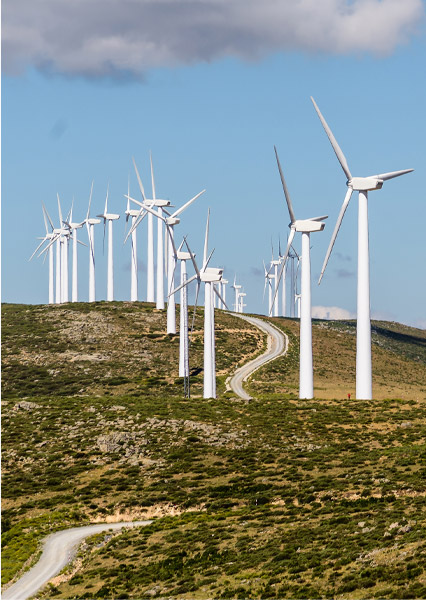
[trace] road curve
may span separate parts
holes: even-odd
[[[87,537],[104,531],[121,529],[125,527],[130,528],[149,525],[152,520],[115,523],[105,523],[73,528],[56,532],[46,537],[44,541],[42,554],[38,562],[17,581],[1,594],[2,600],[25,600],[31,597],[53,577],[59,573],[73,558],[80,543]]]
[[[270,323],[259,318],[248,316],[236,313],[229,313],[249,322],[257,327],[267,334],[267,349],[265,353],[261,355],[237,369],[235,373],[226,381],[227,391],[232,389],[240,398],[248,400],[252,397],[244,390],[243,385],[247,378],[259,368],[268,362],[287,352],[288,346],[288,336]]]

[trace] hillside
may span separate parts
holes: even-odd
[[[390,323],[374,323],[375,401],[347,401],[346,393],[354,378],[354,322],[316,322],[314,326],[316,385],[323,388],[323,400],[300,401],[296,398],[298,370],[297,322],[289,319],[271,319],[290,335],[289,354],[257,371],[249,386],[255,399],[247,403],[224,393],[224,380],[236,366],[261,351],[265,343],[259,331],[233,316],[217,311],[217,355],[220,397],[216,400],[202,400],[202,311],[197,315],[191,363],[191,399],[184,399],[182,381],[177,376],[178,337],[164,334],[165,314],[144,303],[100,303],[54,306],[3,305],[3,389],[2,412],[3,440],[3,582],[10,580],[36,554],[39,539],[52,530],[97,521],[160,517],[148,528],[115,535],[99,535],[86,543],[76,564],[42,597],[69,598],[138,598],[142,597],[221,598],[262,597],[422,598],[426,597],[425,432],[426,332]]]

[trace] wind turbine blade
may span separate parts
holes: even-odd
[[[106,198],[105,203],[104,214],[105,216],[108,212],[107,207],[108,203],[109,187],[109,183],[107,187]]]
[[[42,202],[42,208],[43,216],[45,227],[46,235],[48,235],[49,231],[48,232],[48,227],[46,214],[44,205]]]
[[[214,284],[213,289],[214,291],[222,303],[226,308],[228,311],[229,309],[227,305],[222,296]]]
[[[291,223],[294,223],[296,219],[294,213],[290,196],[288,190],[280,163],[277,151],[275,145],[274,148],[278,167],[281,179],[286,200],[289,212]]]
[[[124,243],[126,243],[129,237],[142,221],[145,217],[147,213],[146,211],[141,210],[134,223],[129,230],[125,238]]]
[[[106,225],[106,221],[107,221],[104,217],[104,221],[103,236],[103,253],[104,255],[105,245],[105,241]]]
[[[37,247],[34,251],[30,258],[29,259],[30,262],[34,256],[41,247],[45,242],[47,240],[46,236]]]
[[[177,257],[177,250],[174,241],[174,239],[172,227],[166,224],[166,228],[169,236],[169,241],[172,245],[174,256],[176,259]]]
[[[201,277],[200,272],[196,263],[194,255],[191,250],[187,241],[185,237],[185,243],[189,253],[195,270],[198,277],[199,278]]]
[[[150,160],[151,172],[152,190],[152,196],[155,201],[156,198],[156,194],[154,176],[153,168],[152,155],[150,151]]]
[[[70,223],[72,222],[73,210],[74,198],[73,196],[71,207],[67,217],[67,222]]]
[[[146,202],[146,199],[144,190],[143,186],[138,170],[133,156],[132,159],[137,177],[140,189],[144,202]]]
[[[143,205],[144,210],[152,214],[157,218],[161,219],[162,220],[166,223],[166,218],[161,215],[159,215],[157,211],[152,208],[148,205]]]
[[[93,181],[92,181],[90,194],[89,199],[88,209],[86,217],[86,222],[89,219],[91,203],[92,199],[93,185]]]
[[[80,240],[78,239],[77,238],[77,243],[82,245],[86,247],[87,247],[87,244],[86,244]]]
[[[209,224],[210,214],[210,208],[208,208],[207,220],[206,224],[205,239],[204,243],[203,262],[203,269],[205,268],[205,264],[207,259],[208,247]]]
[[[125,231],[126,231],[127,225],[130,215],[130,189],[129,176],[128,178],[128,183],[127,198],[126,217]]]
[[[330,141],[336,155],[346,176],[348,180],[352,180],[352,176],[345,157],[332,132],[324,118],[321,113],[315,101],[311,95],[312,101],[315,109],[320,119],[324,129]]]
[[[190,283],[196,279],[197,279],[197,275],[195,273],[195,275],[188,279],[183,283],[177,287],[172,291],[168,294],[168,298],[179,291]]]
[[[179,252],[181,251],[186,239],[186,236],[185,236],[182,241],[180,245],[177,250]]]
[[[342,221],[353,191],[351,187],[348,187],[345,198],[341,207],[336,223],[331,239],[324,261],[318,283],[318,285],[320,284],[326,267],[333,247]]]
[[[56,234],[50,241],[48,245],[39,253],[38,257],[39,257],[44,253],[55,243],[60,236],[59,234]]]
[[[412,172],[415,169],[405,169],[407,170],[403,170],[381,174],[374,176],[384,181]]]
[[[203,264],[202,272],[203,270],[203,273],[206,269],[208,265],[215,250],[216,249],[213,249],[210,254],[205,264]]]
[[[198,278],[197,284],[195,300],[193,313],[191,329],[189,343],[189,348],[191,344],[192,342],[192,336],[195,322],[196,312],[198,302],[199,292],[201,284],[200,280]]]
[[[203,194],[206,190],[205,189],[192,198],[186,203],[171,215],[173,218],[176,217],[189,207],[195,200]]]
[[[90,229],[90,225],[86,222],[86,226],[88,234],[89,242],[90,253],[91,253],[93,260],[94,263],[95,261],[94,250],[92,237]]]
[[[124,196],[133,202],[137,204],[141,207],[145,207],[145,204],[128,195],[124,194]]]
[[[59,194],[57,193],[58,208],[60,223],[60,227],[62,227],[63,220],[61,208]]]
[[[295,234],[295,230],[291,229],[286,250],[283,257],[282,262],[279,273],[278,278],[275,285],[275,293],[274,293],[271,305],[271,311],[269,315],[270,317],[272,312],[278,290],[285,266],[292,242]]]
[[[54,227],[53,223],[47,210],[43,202],[42,201],[42,206],[45,213],[49,221],[52,230],[53,232]]]
[[[322,221],[328,218],[328,215],[324,216],[321,216],[315,217],[308,219],[311,221],[318,221],[316,222]]]
[[[291,248],[298,259],[300,259],[299,255],[295,249],[293,245],[291,245]]]

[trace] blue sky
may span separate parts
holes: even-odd
[[[44,233],[41,200],[57,222],[56,192],[66,213],[74,196],[76,220],[84,220],[92,179],[94,183],[93,215],[102,212],[108,183],[111,210],[123,214],[115,227],[115,283],[117,300],[130,298],[130,247],[123,244],[125,197],[129,173],[131,193],[139,197],[131,160],[134,155],[146,187],[150,189],[149,154],[152,150],[158,194],[178,206],[206,187],[206,193],[183,214],[176,237],[185,235],[200,256],[207,208],[211,208],[211,246],[216,248],[212,264],[224,267],[228,280],[236,276],[247,292],[247,310],[264,314],[262,261],[270,259],[271,243],[285,245],[289,219],[272,148],[276,144],[297,217],[305,218],[328,213],[325,231],[312,235],[312,299],[314,307],[337,307],[356,314],[357,193],[353,195],[321,286],[315,284],[346,189],[345,178],[309,98],[313,95],[348,159],[352,174],[361,176],[413,167],[415,172],[389,182],[369,197],[371,286],[372,316],[426,327],[426,255],[424,177],[426,153],[424,4],[418,0],[397,3],[393,0],[350,2],[331,0],[324,4],[351,11],[352,24],[341,38],[334,11],[306,32],[303,14],[286,13],[290,2],[264,4],[282,8],[289,30],[281,32],[275,13],[259,18],[254,9],[242,22],[243,4],[232,0],[236,14],[216,16],[222,0],[201,1],[209,10],[202,25],[191,21],[195,10],[189,1],[163,3],[163,13],[146,12],[144,26],[162,31],[171,9],[180,11],[181,23],[165,38],[155,48],[143,30],[139,33],[146,43],[140,48],[138,32],[113,16],[114,0],[109,1],[108,41],[117,28],[121,44],[104,43],[98,22],[87,19],[79,44],[69,42],[77,22],[62,23],[52,9],[48,19],[31,20],[31,3],[4,2],[2,96],[2,300],[8,302],[47,303],[47,264],[38,259],[28,263],[38,236]],[[102,226],[95,232],[97,299],[106,298],[106,256],[102,252]],[[88,251],[79,247],[80,299],[87,299]],[[385,6],[388,22],[381,14],[370,34],[363,32],[364,12]],[[139,260],[146,258],[146,223],[141,224],[138,235]],[[56,24],[66,47],[55,45],[44,23]],[[138,292],[143,300],[146,288],[145,274],[141,272]],[[303,3],[315,22],[315,3]],[[188,31],[198,31],[188,43]],[[75,6],[97,5],[95,0]],[[138,2],[149,9],[149,0]],[[84,229],[79,238],[87,242]]]

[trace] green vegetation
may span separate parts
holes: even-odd
[[[263,338],[242,321],[218,311],[218,361],[222,394],[216,401],[199,399],[202,382],[201,312],[197,319],[192,384],[193,398],[183,399],[181,381],[177,376],[177,338],[162,335],[164,316],[145,304],[98,303],[56,307],[3,306],[3,386],[5,391],[2,404],[3,446],[2,582],[7,582],[37,555],[39,541],[49,531],[113,517],[118,520],[158,517],[152,525],[118,534],[105,533],[88,540],[81,551],[82,566],[45,592],[44,598],[136,598],[147,597],[208,598],[426,598],[425,474],[425,399],[420,383],[403,399],[297,401],[297,322],[274,319],[290,335],[290,354],[259,369],[249,384],[257,399],[247,402],[223,393],[225,379],[242,357],[251,358],[263,348]],[[398,327],[380,324],[379,340],[389,340],[389,347],[378,346],[379,351],[405,364],[405,376],[425,370],[422,331],[403,334],[420,338],[418,343],[385,333]],[[345,324],[316,323],[318,348],[328,342],[332,352]],[[30,383],[9,365],[38,370]],[[326,356],[315,367],[329,374],[330,359]],[[387,385],[399,385],[400,372]],[[106,357],[97,362],[88,359],[91,355]]]

